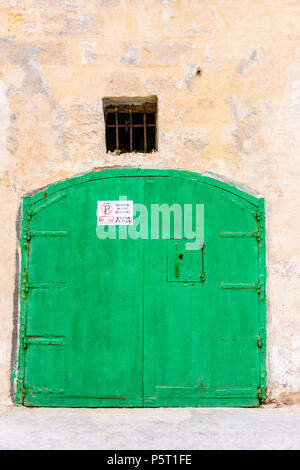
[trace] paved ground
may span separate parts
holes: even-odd
[[[0,449],[159,449],[300,449],[300,406],[292,406],[280,408],[243,409],[202,408],[144,409],[86,409],[32,408],[12,407],[0,409]]]

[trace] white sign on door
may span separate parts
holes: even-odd
[[[127,200],[119,200],[115,201],[98,201],[97,212],[97,225],[133,225],[133,201]]]

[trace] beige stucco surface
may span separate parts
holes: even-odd
[[[268,362],[269,390],[274,398],[283,397],[282,393],[293,393],[295,398],[300,390],[300,201],[299,193],[300,169],[300,0],[114,0],[0,0],[0,212],[1,216],[0,249],[0,404],[9,404],[13,306],[16,269],[16,220],[22,195],[45,185],[89,171],[96,167],[129,166],[179,168],[202,172],[210,171],[248,186],[265,196],[267,209],[268,325]],[[156,95],[158,99],[158,152],[151,154],[106,155],[102,104],[104,96],[142,96]]]

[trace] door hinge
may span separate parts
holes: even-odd
[[[264,276],[260,275],[259,278],[259,280],[256,285],[258,295],[259,295],[262,300],[264,299],[265,295],[265,285]]]
[[[261,403],[263,403],[265,401],[266,397],[266,389],[262,389],[261,387],[258,387],[257,391],[257,395],[260,402]]]
[[[20,344],[23,350],[27,348],[26,333],[25,326],[23,323],[20,327]]]
[[[22,378],[23,379],[18,379],[17,386],[17,403],[22,404],[23,404],[24,399],[26,392],[26,388],[24,383],[24,379]]]
[[[259,231],[255,231],[253,232],[220,232],[219,235],[222,238],[256,238],[258,242],[261,238],[261,234]]]
[[[262,240],[264,236],[265,220],[265,215],[263,210],[260,209],[255,212],[255,216],[257,223],[257,228],[256,237],[258,242]]]
[[[29,285],[27,277],[26,272],[23,274],[22,287],[22,296],[23,300],[26,300],[29,290]]]
[[[24,237],[25,242],[29,242],[31,239],[31,232],[29,230],[25,230]]]
[[[255,216],[259,225],[263,225],[265,217],[264,211],[261,209],[259,209],[255,212]]]
[[[24,231],[22,238],[20,240],[20,245],[23,246],[26,251],[28,250],[30,241],[31,240],[31,236],[30,232],[28,228],[27,227]]]
[[[261,336],[258,336],[257,339],[257,345],[259,349],[261,349],[263,344],[263,342]]]

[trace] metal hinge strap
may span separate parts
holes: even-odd
[[[225,289],[256,289],[258,285],[258,283],[221,283],[219,286],[220,288]]]
[[[65,237],[69,234],[68,233],[67,231],[30,231],[28,234],[29,240],[33,237]]]
[[[25,328],[23,324],[23,327],[20,332],[20,336],[22,347],[23,349],[27,349],[27,348],[29,344],[38,345],[46,345],[59,346],[63,346],[65,342],[65,337],[46,337],[30,336],[26,336],[25,332]]]
[[[64,345],[65,339],[64,337],[44,337],[30,336],[26,336],[25,338],[27,346],[28,344],[39,345],[47,345],[60,346]]]
[[[64,288],[66,287],[66,283],[64,282],[46,282],[42,283],[27,283],[28,287],[28,289],[43,289],[60,288]]]
[[[259,231],[255,231],[253,232],[220,232],[219,236],[222,238],[255,238],[259,240],[261,236],[261,235]]]
[[[60,289],[67,287],[65,282],[55,282],[35,283],[29,283],[27,277],[26,272],[24,275],[23,273],[22,290],[22,296],[23,300],[26,300],[27,298],[28,293],[30,289],[51,289],[55,288]]]
[[[67,194],[63,193],[56,196],[51,199],[47,200],[44,204],[42,204],[39,206],[31,208],[28,212],[28,215],[30,218],[38,213],[42,210],[58,202],[66,197],[66,195]]]
[[[259,276],[259,281],[256,283],[222,283],[218,286],[222,289],[256,289],[258,294],[262,300],[263,298],[264,300],[265,286],[263,276]]]

